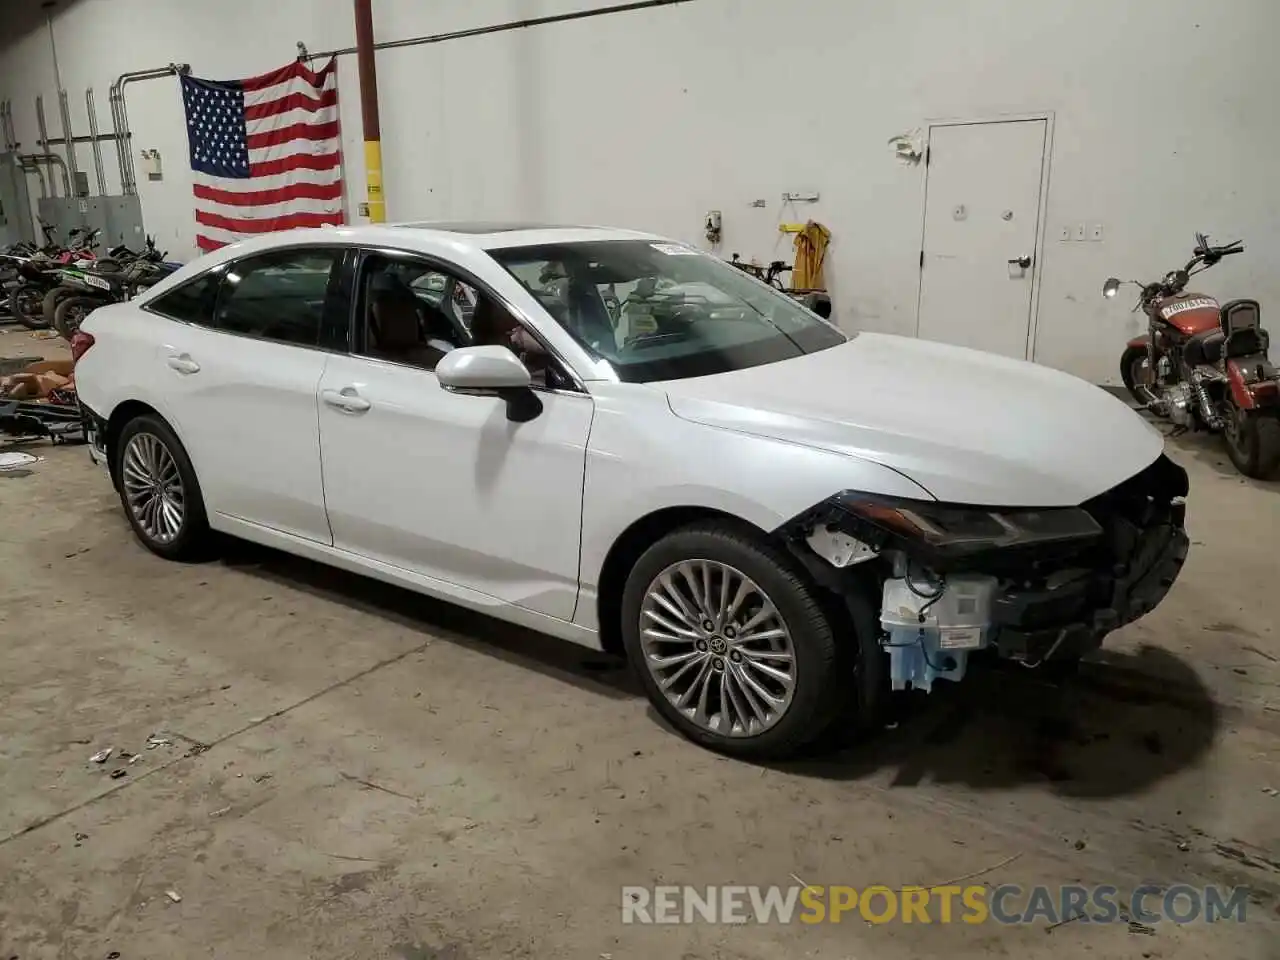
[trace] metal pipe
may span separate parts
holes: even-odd
[[[37,95],[35,100],[36,106],[37,122],[40,138],[37,145],[44,151],[47,147],[47,139],[48,141],[47,126],[43,104],[43,99],[42,95]]]
[[[56,88],[60,90],[63,88],[57,54],[56,43],[53,25],[53,13],[51,11],[46,14],[46,19],[52,58],[52,63]]]
[[[17,148],[16,138],[13,131],[11,113],[11,101],[7,99],[0,101],[0,132],[3,136],[6,151],[11,151]]]
[[[136,182],[133,174],[134,168],[130,142],[131,138],[128,121],[125,87],[130,82],[182,75],[191,71],[188,64],[170,63],[167,67],[128,72],[119,76],[110,89],[109,96],[121,178],[121,191],[126,194],[136,194]]]
[[[72,140],[78,144],[89,144],[93,142],[95,138],[89,135],[76,135]],[[66,138],[62,137],[51,137],[48,141],[50,145],[62,146],[66,144]],[[114,134],[107,134],[99,133],[97,139],[102,142],[114,141]]]
[[[66,197],[72,196],[72,192],[67,167],[62,157],[56,154],[44,152],[21,155],[19,156],[48,165],[57,166],[60,170]]]
[[[20,156],[22,164],[22,169],[27,173],[34,172],[37,176],[39,180],[42,199],[49,197],[46,179],[38,163],[34,161]]]
[[[442,42],[559,23],[688,3],[695,0],[638,0],[633,2],[606,7],[508,22],[482,27],[446,33],[422,36],[373,44],[374,51]],[[358,53],[359,47],[355,46],[308,54],[304,59],[315,60]]]
[[[99,196],[105,196],[107,192],[103,159],[101,147],[99,127],[97,122],[95,98],[93,87],[88,87],[85,92],[87,115],[92,140],[91,145]]]
[[[73,185],[78,185],[79,175],[78,161],[74,141],[74,134],[71,128],[69,100],[67,93],[63,88],[58,91],[60,113],[63,130],[65,151],[68,165],[70,169]],[[46,150],[50,149],[46,144]]]
[[[382,168],[373,23],[370,0],[354,0],[355,28],[358,51],[357,55],[365,160],[368,217],[372,223],[385,223],[385,200],[382,187]]]
[[[48,152],[48,133],[42,95],[36,95],[36,102],[37,123],[40,136],[38,146],[41,152],[34,154],[30,154],[30,156],[42,158],[48,167],[51,162],[47,158],[51,156]],[[69,189],[65,195],[69,197],[71,193]],[[51,194],[56,197],[56,192]],[[52,176],[50,179],[52,188]]]

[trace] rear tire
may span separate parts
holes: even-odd
[[[103,305],[102,301],[95,298],[78,296],[63,298],[58,304],[54,313],[54,327],[63,338],[69,341],[79,329],[84,319],[96,307]]]
[[[29,329],[43,329],[47,327],[43,317],[43,295],[38,288],[26,283],[20,283],[9,291],[9,310],[14,319]]]
[[[42,307],[43,327],[54,327],[57,307],[64,299],[77,295],[77,291],[58,286],[50,290],[44,295]]]
[[[1241,474],[1254,479],[1269,479],[1280,466],[1280,419],[1273,412],[1261,415],[1239,410],[1232,404],[1227,407],[1227,415],[1230,421],[1223,431],[1229,457]]]
[[[1120,366],[1123,381],[1126,388],[1135,401],[1152,412],[1157,412],[1147,405],[1157,399],[1153,387],[1155,374],[1150,368],[1147,346],[1129,346],[1122,355]]]
[[[655,709],[685,737],[717,752],[750,759],[782,759],[794,756],[826,731],[838,713],[847,679],[838,664],[838,646],[832,621],[817,593],[784,553],[736,524],[709,521],[676,530],[654,544],[639,558],[627,579],[621,606],[623,640],[629,660]]]
[[[118,481],[118,491],[125,514],[137,537],[150,551],[166,559],[184,561],[204,559],[209,551],[211,536],[198,479],[183,446],[167,423],[157,415],[145,414],[130,421],[123,427],[114,451],[114,474]]]

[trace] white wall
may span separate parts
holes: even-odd
[[[1273,172],[1280,154],[1280,65],[1272,49],[1280,30],[1280,4],[1269,0],[906,0],[694,0],[686,5],[380,53],[378,62],[388,218],[527,218],[637,226],[699,241],[704,211],[725,211],[723,251],[768,259],[789,254],[775,224],[814,216],[834,230],[828,273],[839,320],[847,328],[914,333],[924,170],[897,165],[886,142],[891,135],[932,120],[1052,111],[1055,118],[1035,360],[1113,384],[1120,347],[1138,325],[1123,304],[1101,301],[1097,291],[1107,275],[1150,277],[1181,262],[1197,227],[1222,240],[1245,238],[1249,252],[1218,267],[1203,284],[1211,292],[1280,303],[1280,192]],[[55,20],[60,65],[78,131],[84,128],[83,87],[98,88],[100,122],[109,124],[105,91],[118,73],[176,61],[189,61],[197,74],[225,79],[262,72],[288,61],[299,38],[314,51],[353,43],[351,0],[80,0]],[[191,252],[193,225],[181,106],[174,80],[131,86],[128,97],[136,148],[159,147],[165,159],[164,183],[139,182],[147,226],[175,251]],[[599,0],[373,0],[378,39],[392,39],[607,4]],[[20,139],[35,140],[34,94],[43,90],[51,128],[58,128],[47,35],[37,28],[0,50],[0,95],[13,98]],[[346,57],[340,70],[350,209],[364,192],[354,58]],[[1060,243],[1059,226],[1078,220],[1106,224],[1102,243]],[[820,190],[818,205],[781,209],[783,191]],[[92,169],[88,147],[80,148],[80,168]],[[108,150],[107,167],[115,189],[116,161]],[[770,201],[764,211],[747,207],[755,197]]]

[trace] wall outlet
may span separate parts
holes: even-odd
[[[1062,225],[1060,229],[1060,234],[1059,239],[1062,241],[1071,241],[1071,229],[1070,225]]]
[[[1089,239],[1092,241],[1102,241],[1103,239],[1104,229],[1102,223],[1094,223],[1089,226]]]
[[[1086,241],[1086,224],[1082,222],[1076,222],[1072,228],[1072,236],[1075,241]]]

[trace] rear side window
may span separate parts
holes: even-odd
[[[225,270],[213,317],[213,327],[223,331],[302,346],[320,346],[326,301],[332,286],[340,282],[340,251],[309,248],[274,252],[234,262]]]
[[[215,301],[222,278],[222,271],[215,268],[157,298],[147,305],[150,310],[171,319],[194,324],[207,325],[211,323]]]

